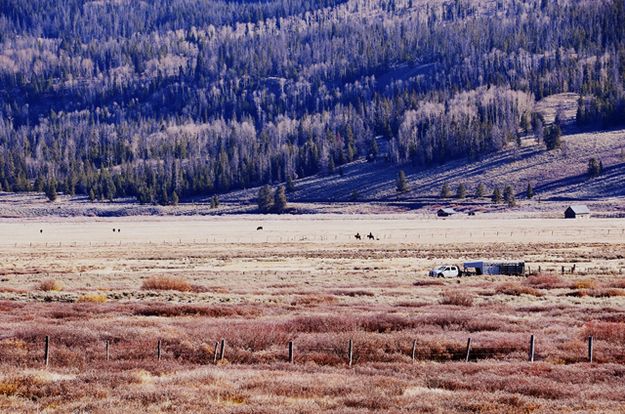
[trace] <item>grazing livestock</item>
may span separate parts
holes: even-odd
[[[361,240],[361,236],[360,233],[358,233],[354,236],[357,240]]]
[[[367,236],[367,237],[369,240],[373,240],[375,239],[374,235],[370,232]]]
[[[44,233],[43,232],[43,229],[40,229],[40,234]]]
[[[113,228],[113,232],[116,232],[116,230],[117,229]]]
[[[261,226],[260,226],[255,230],[260,231],[265,229]]]

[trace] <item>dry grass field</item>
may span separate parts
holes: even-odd
[[[435,220],[413,215],[362,216],[317,215],[297,217],[252,216],[196,218],[51,219],[47,221],[0,221],[0,412],[158,413],[163,412],[251,413],[555,413],[625,413],[625,220],[601,219],[570,221],[551,219],[513,219],[502,216]],[[525,260],[533,274],[528,277],[477,276],[440,280],[425,276],[434,265],[480,259]],[[535,363],[527,362],[530,334],[536,337]],[[594,363],[587,362],[587,336],[594,337]],[[225,354],[215,362],[215,342],[225,339]],[[50,336],[49,366],[44,366],[44,337]],[[372,232],[377,240],[356,241],[353,234]],[[353,340],[353,367],[348,364],[348,341]],[[288,341],[294,343],[294,362],[288,363]],[[473,348],[466,363],[466,343],[470,336]],[[157,341],[161,340],[161,360],[157,358]]]

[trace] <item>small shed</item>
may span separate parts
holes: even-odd
[[[585,205],[570,205],[565,211],[564,215],[566,219],[589,218],[591,214],[590,209]]]
[[[452,208],[442,208],[437,211],[437,216],[440,217],[448,217],[457,214],[457,212]]]

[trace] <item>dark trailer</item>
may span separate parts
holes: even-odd
[[[464,262],[464,272],[468,274],[473,273],[477,275],[501,275],[520,276],[525,274],[525,262],[498,262],[477,261],[473,262]]]

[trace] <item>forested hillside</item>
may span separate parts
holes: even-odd
[[[553,131],[536,110],[534,102],[555,93],[579,93],[577,120],[579,127],[600,129],[625,124],[625,0],[451,0],[234,0],[155,0],[147,2],[128,0],[0,0],[0,191],[58,191],[103,199],[131,196],[143,203],[169,204],[191,196],[218,193],[338,171],[341,165],[359,159],[427,167],[462,158],[472,159],[520,143],[523,136],[552,137]],[[381,158],[377,136],[382,136],[387,150]]]

